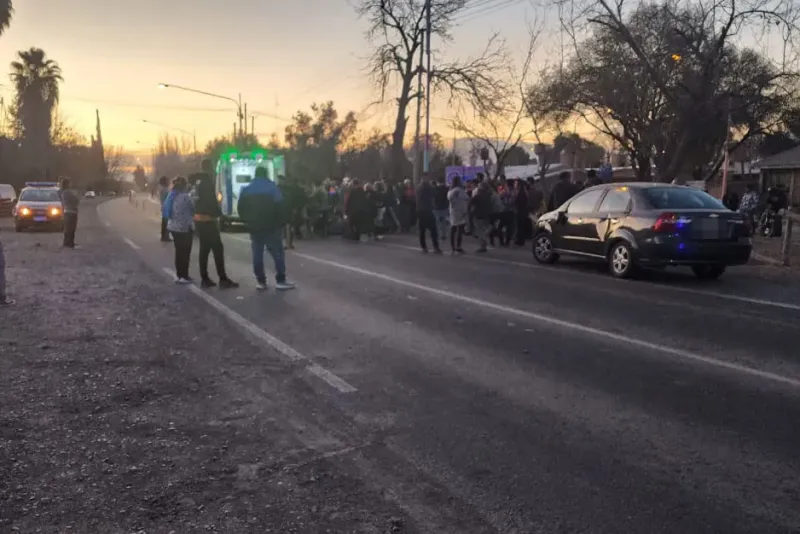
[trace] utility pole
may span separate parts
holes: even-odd
[[[420,145],[419,141],[421,126],[421,109],[422,87],[422,79],[424,50],[423,37],[420,33],[420,51],[417,81],[417,97],[416,124],[414,138],[414,147],[413,170],[412,176],[415,187],[419,182],[420,158]]]
[[[251,116],[251,133],[254,137],[255,135],[255,126],[254,128],[255,120],[255,116]]]
[[[431,20],[432,0],[426,0],[426,42],[425,51],[427,59],[426,71],[427,75],[425,96],[426,98],[426,118],[425,139],[424,162],[424,172],[429,173],[430,145],[430,116],[431,94]]]
[[[246,136],[247,134],[248,120],[247,103],[245,103],[244,106],[244,135]]]
[[[238,128],[240,137],[242,135],[243,129],[244,114],[242,112],[242,100],[241,93],[239,93],[238,98],[238,117],[239,123],[238,121],[239,128]]]

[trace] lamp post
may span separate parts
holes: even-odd
[[[197,148],[196,131],[190,131],[172,126],[153,121],[142,119],[142,123],[148,124],[159,127],[181,132],[192,137],[193,141],[193,148],[195,153],[197,153]]]
[[[245,116],[243,109],[243,106],[241,98],[241,92],[238,96],[238,99],[226,96],[208,92],[182,86],[161,83],[157,86],[161,89],[174,89],[199,94],[210,97],[226,100],[234,103],[237,108],[237,114],[239,121],[239,130],[240,136],[243,131],[243,124]]]

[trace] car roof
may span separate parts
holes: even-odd
[[[608,187],[626,187],[638,189],[645,189],[658,187],[677,188],[685,188],[688,186],[676,184],[653,182],[613,182],[601,184],[587,188],[586,190],[596,189]]]

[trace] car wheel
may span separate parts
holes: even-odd
[[[718,280],[726,270],[726,266],[722,265],[697,265],[691,267],[696,277],[702,280]]]
[[[626,241],[618,241],[612,245],[608,257],[609,269],[612,276],[623,279],[632,277],[635,270],[635,265],[631,246]]]
[[[547,264],[551,264],[558,260],[558,255],[554,250],[553,244],[550,236],[547,232],[543,232],[536,235],[534,239],[533,250],[533,254],[536,260],[540,263]]]

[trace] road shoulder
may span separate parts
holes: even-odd
[[[92,213],[82,217],[77,251],[61,249],[58,235],[39,233],[13,234],[2,228],[9,288],[18,305],[0,312],[0,406],[0,531],[145,532],[177,531],[274,532],[416,531],[399,505],[346,466],[345,459],[366,442],[351,443],[344,433],[330,433],[336,414],[317,409],[325,402],[294,364],[251,342],[184,289],[172,286],[164,275],[148,271],[124,243],[100,227]]]

